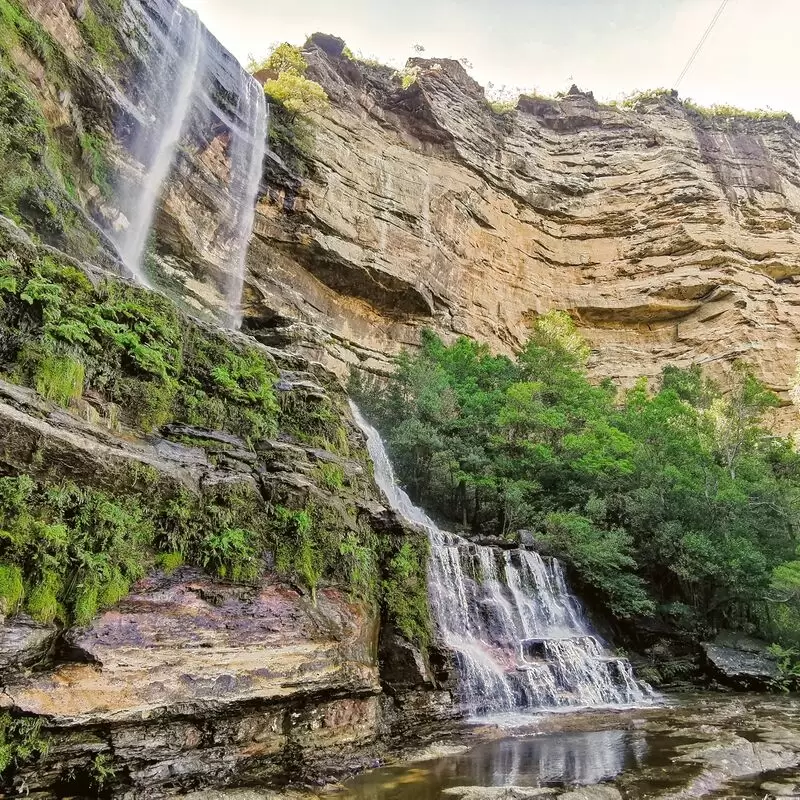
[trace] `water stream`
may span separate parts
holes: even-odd
[[[263,161],[266,150],[267,136],[267,107],[263,89],[254,78],[242,71],[237,108],[237,115],[245,126],[244,130],[232,129],[229,156],[231,165],[230,194],[232,199],[231,216],[232,229],[231,242],[231,271],[226,293],[228,325],[236,330],[240,327],[242,318],[241,299],[246,267],[246,257],[255,214],[255,206],[262,176]]]
[[[176,3],[165,3],[159,14],[143,12],[142,20],[150,32],[151,50],[147,71],[141,77],[139,111],[142,120],[127,147],[142,167],[142,179],[121,186],[118,201],[128,220],[128,226],[115,237],[122,261],[138,282],[152,288],[152,280],[143,267],[145,251],[165,185],[169,181],[181,144],[191,147],[205,146],[222,133],[226,140],[227,175],[220,175],[225,202],[217,210],[217,227],[212,245],[226,269],[227,277],[223,290],[225,301],[223,312],[229,327],[239,328],[241,321],[241,299],[247,252],[252,230],[267,143],[267,110],[263,89],[207,31],[195,13]]]
[[[122,199],[128,210],[129,225],[121,234],[117,243],[123,262],[138,282],[146,286],[152,286],[141,264],[164,182],[169,173],[186,119],[191,106],[203,49],[203,28],[196,14],[177,4],[173,8],[166,39],[161,44],[161,50],[150,72],[152,95],[157,98],[150,123],[139,128],[130,150],[145,166],[142,180],[130,189],[132,196]]]
[[[578,599],[570,592],[560,563],[530,550],[479,546],[462,537],[440,529],[424,511],[413,504],[397,482],[380,435],[352,405],[354,417],[365,434],[377,481],[391,506],[408,521],[427,530],[431,546],[428,580],[431,607],[440,641],[455,653],[459,674],[460,704],[471,715],[497,715],[544,710],[652,705],[656,697],[649,685],[636,680],[628,660],[610,653],[593,630]]]

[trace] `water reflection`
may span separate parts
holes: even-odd
[[[439,800],[443,788],[462,785],[503,786],[507,785],[534,786],[553,784],[591,784],[613,778],[625,770],[641,766],[647,757],[647,743],[641,732],[611,731],[598,731],[585,733],[565,733],[511,738],[485,743],[463,754],[419,763],[408,767],[386,768],[366,773],[350,782],[345,795],[349,800]]]

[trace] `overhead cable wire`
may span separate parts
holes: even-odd
[[[729,0],[722,0],[720,5],[697,45],[674,84],[672,88],[677,89],[703,47],[705,43],[722,14]]]

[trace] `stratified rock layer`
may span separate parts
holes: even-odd
[[[655,377],[665,365],[701,364],[720,377],[736,359],[746,359],[785,402],[777,421],[786,431],[797,427],[792,399],[800,334],[800,166],[797,161],[800,127],[791,120],[706,117],[666,95],[627,111],[603,105],[574,88],[560,100],[523,98],[515,112],[496,114],[460,63],[445,59],[413,59],[416,80],[404,90],[393,70],[350,60],[339,52],[339,39],[317,35],[305,47],[310,77],[324,85],[331,106],[313,121],[313,142],[299,158],[275,137],[276,151],[267,154],[249,257],[245,296],[246,327],[283,345],[303,339],[302,347],[343,374],[352,365],[378,372],[390,370],[389,355],[418,342],[421,327],[432,327],[447,337],[465,333],[506,352],[521,345],[532,319],[553,308],[569,311],[593,346],[592,373],[629,385],[640,375]],[[192,304],[218,314],[231,267],[220,223],[230,205],[230,127],[242,76],[231,55],[206,33],[207,69],[155,219],[155,260],[166,279]],[[95,119],[119,145],[113,154],[119,181],[135,181],[142,170],[125,145],[149,109],[133,75],[101,76],[87,70],[82,97],[58,99],[43,91],[51,117],[87,116],[77,105],[93,97]],[[118,28],[131,63],[146,68],[175,0],[130,0]],[[74,0],[38,0],[30,9],[69,53],[81,55]],[[86,193],[90,212],[108,230],[124,226],[126,210]]]
[[[481,90],[456,61],[417,60],[418,80],[404,91],[382,71],[328,55],[312,44],[306,52],[312,74],[331,96],[331,107],[317,123],[315,150],[308,177],[294,182],[277,168],[268,169],[265,196],[259,206],[250,263],[249,309],[254,322],[279,316],[310,321],[334,335],[327,348],[340,361],[380,370],[388,353],[416,342],[420,327],[431,326],[446,335],[466,334],[506,351],[520,345],[534,316],[553,308],[569,311],[593,346],[592,372],[628,385],[639,375],[656,376],[665,365],[701,363],[720,376],[735,359],[747,359],[788,404],[794,384],[800,324],[797,277],[800,272],[800,169],[795,155],[800,141],[800,129],[793,121],[706,118],[668,97],[631,112],[600,105],[575,89],[558,101],[522,99],[517,111],[502,116],[491,111]],[[783,411],[783,423],[792,426],[794,410]]]

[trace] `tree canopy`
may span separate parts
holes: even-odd
[[[744,364],[737,364],[725,386],[713,383],[698,368],[665,368],[657,391],[650,391],[644,379],[620,395],[610,383],[592,384],[586,374],[587,348],[567,315],[553,312],[539,319],[522,351],[514,358],[491,354],[488,348],[463,337],[447,346],[433,333],[425,332],[419,352],[399,355],[395,374],[386,382],[354,381],[353,393],[383,434],[401,481],[416,501],[466,530],[512,536],[520,529],[531,529],[539,546],[564,560],[582,592],[595,596],[617,617],[657,614],[676,625],[704,635],[723,625],[784,639],[798,629],[796,605],[800,590],[796,557],[800,502],[800,459],[789,440],[772,435],[764,425],[765,413],[779,401]]]

